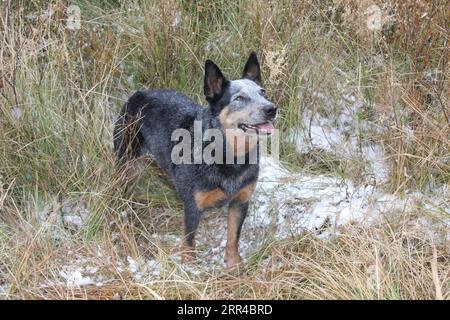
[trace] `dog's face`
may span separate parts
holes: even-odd
[[[207,60],[205,66],[204,90],[206,98],[210,105],[210,108],[214,116],[218,116],[224,129],[235,129],[235,134],[250,135],[271,135],[274,131],[273,121],[275,120],[277,110],[273,103],[268,100],[262,87],[260,67],[255,53],[252,53],[249,58],[244,68],[243,75],[241,79],[229,81],[223,75],[219,68],[211,61]]]

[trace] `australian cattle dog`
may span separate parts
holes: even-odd
[[[195,233],[203,212],[208,208],[228,206],[228,223],[225,259],[227,267],[234,267],[242,263],[238,250],[238,242],[242,226],[248,211],[249,203],[256,186],[259,169],[259,153],[256,151],[256,161],[250,161],[250,155],[257,149],[262,136],[271,135],[275,130],[273,124],[278,110],[268,99],[262,86],[260,66],[256,54],[252,52],[245,65],[241,80],[228,80],[217,66],[210,60],[205,61],[204,92],[208,105],[204,106],[197,104],[181,93],[168,89],[142,90],[133,94],[122,108],[114,130],[114,147],[120,164],[132,158],[148,155],[166,172],[174,186],[184,206],[182,247],[184,260],[195,258]],[[203,134],[212,128],[223,134],[223,154],[221,148],[212,153],[215,159],[224,161],[196,161],[179,163],[173,160],[173,150],[178,141],[173,141],[173,131],[182,130],[193,135],[197,124]],[[211,141],[202,141],[201,148],[206,148]],[[133,134],[129,132],[130,123],[135,123]],[[189,160],[197,155],[199,150],[194,150]],[[232,162],[224,158],[231,153]],[[237,140],[245,141],[242,146]]]

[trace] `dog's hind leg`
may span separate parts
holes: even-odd
[[[201,215],[201,211],[198,209],[194,203],[185,202],[184,206],[183,227],[183,233],[182,238],[181,247],[183,262],[190,261],[195,259],[195,234],[198,227]]]
[[[233,200],[229,206],[228,217],[227,241],[226,248],[225,261],[228,268],[234,267],[240,264],[242,260],[239,254],[238,245],[240,235],[243,223],[248,212],[249,202],[242,203],[237,200]]]

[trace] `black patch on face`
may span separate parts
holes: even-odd
[[[225,107],[229,105],[231,100],[231,94],[229,89],[230,83],[227,79],[226,87],[223,91],[220,97],[219,97],[211,102],[210,103],[210,107],[211,113],[214,117],[218,116],[223,109]]]

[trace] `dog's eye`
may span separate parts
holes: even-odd
[[[260,90],[261,95],[265,97],[266,95],[266,91],[263,89]]]
[[[244,101],[245,99],[245,97],[241,95],[238,96],[234,99],[237,101]]]

